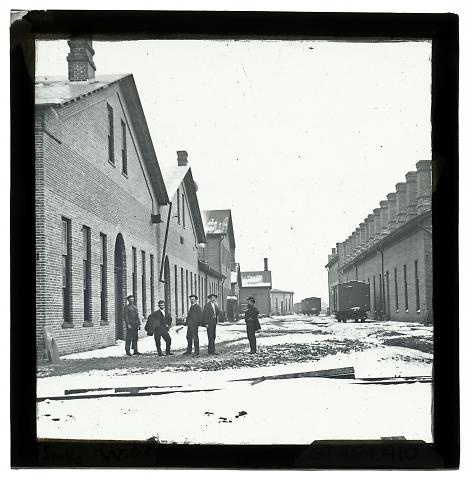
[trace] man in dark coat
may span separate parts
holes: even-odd
[[[247,309],[245,313],[245,320],[246,324],[247,336],[249,341],[250,349],[250,354],[256,353],[256,339],[255,332],[260,329],[260,324],[258,319],[259,311],[255,307],[255,300],[253,296],[249,296],[247,299]]]
[[[159,309],[149,315],[148,319],[149,331],[153,331],[156,348],[159,356],[163,356],[161,348],[161,338],[163,338],[166,344],[166,355],[174,355],[170,352],[171,342],[171,338],[169,334],[169,329],[172,323],[172,319],[169,313],[165,309],[165,302],[161,300],[158,304]]]
[[[132,294],[127,297],[128,303],[124,308],[124,320],[126,328],[125,350],[128,357],[132,355],[130,351],[131,343],[135,355],[140,355],[137,344],[138,340],[138,330],[140,327],[140,322],[139,313],[137,308],[134,304],[134,298]]]
[[[198,328],[201,324],[202,320],[202,311],[200,306],[196,303],[198,299],[197,295],[192,294],[189,297],[191,305],[187,315],[185,324],[187,325],[187,334],[186,336],[188,344],[187,349],[183,354],[191,355],[193,343],[194,344],[195,356],[199,356],[199,345]]]
[[[203,325],[207,327],[208,343],[208,354],[212,355],[216,355],[215,349],[216,327],[220,310],[216,303],[217,294],[213,294],[208,295],[209,302],[204,306],[203,313]]]

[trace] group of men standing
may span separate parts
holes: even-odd
[[[185,322],[187,329],[187,348],[183,355],[191,355],[194,347],[194,356],[200,356],[198,330],[199,326],[206,327],[208,338],[208,355],[217,355],[215,348],[216,331],[220,310],[216,302],[217,297],[215,293],[208,295],[208,300],[203,309],[197,304],[198,297],[194,294],[188,296],[191,304]],[[165,340],[165,355],[173,355],[171,348],[171,338],[169,332],[172,323],[172,319],[165,307],[165,302],[161,299],[158,303],[158,309],[149,315],[145,327],[148,336],[154,336],[155,343],[158,355],[163,356],[161,345],[161,339]],[[127,355],[131,356],[131,345],[134,355],[140,355],[138,348],[138,331],[140,327],[140,322],[138,309],[134,304],[134,297],[130,294],[127,298],[129,304],[124,307],[124,318],[126,329],[125,350]],[[255,332],[261,328],[258,318],[259,313],[255,306],[255,301],[254,297],[247,297],[248,307],[245,313],[245,319],[247,327],[247,336],[249,341],[251,354],[256,353],[256,341]]]

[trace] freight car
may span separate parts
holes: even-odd
[[[340,322],[345,322],[349,319],[354,319],[356,323],[359,319],[363,323],[367,317],[367,313],[370,309],[370,289],[368,284],[360,281],[351,281],[339,284],[335,287],[334,296],[334,307],[333,316]]]
[[[306,298],[301,301],[301,313],[304,315],[319,315],[319,314],[321,310],[321,298],[315,297],[308,297],[310,298]]]

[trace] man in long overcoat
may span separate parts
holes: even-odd
[[[203,312],[203,325],[207,327],[208,343],[208,354],[212,355],[216,355],[215,349],[216,327],[218,320],[220,310],[216,302],[217,295],[213,293],[207,296],[209,300],[204,307]]]
[[[198,328],[202,322],[202,312],[201,307],[197,304],[198,296],[193,294],[189,296],[191,305],[186,318],[187,332],[186,338],[188,343],[187,348],[184,354],[189,355],[191,354],[193,345],[194,345],[195,356],[199,356],[199,345]]]
[[[156,348],[159,356],[163,356],[161,348],[161,338],[163,338],[166,344],[166,355],[174,355],[170,351],[171,343],[171,339],[169,332],[172,322],[172,318],[165,308],[165,302],[162,300],[158,302],[158,310],[150,314],[148,318],[149,331],[153,331]]]
[[[258,319],[259,315],[259,311],[255,306],[255,300],[253,296],[249,296],[247,299],[247,309],[245,313],[245,317],[247,336],[249,341],[250,349],[250,354],[256,354],[256,337],[255,332],[260,330],[260,324]]]
[[[139,313],[137,308],[134,304],[134,298],[132,294],[127,297],[128,304],[124,308],[124,320],[126,328],[125,350],[128,357],[132,355],[130,351],[131,343],[133,349],[134,355],[140,355],[140,352],[138,350],[138,330],[140,326],[140,322]]]

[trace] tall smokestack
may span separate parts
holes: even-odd
[[[188,164],[188,155],[187,151],[177,151],[177,160],[178,166],[187,166]]]
[[[264,258],[264,271],[268,271],[268,258]]]

